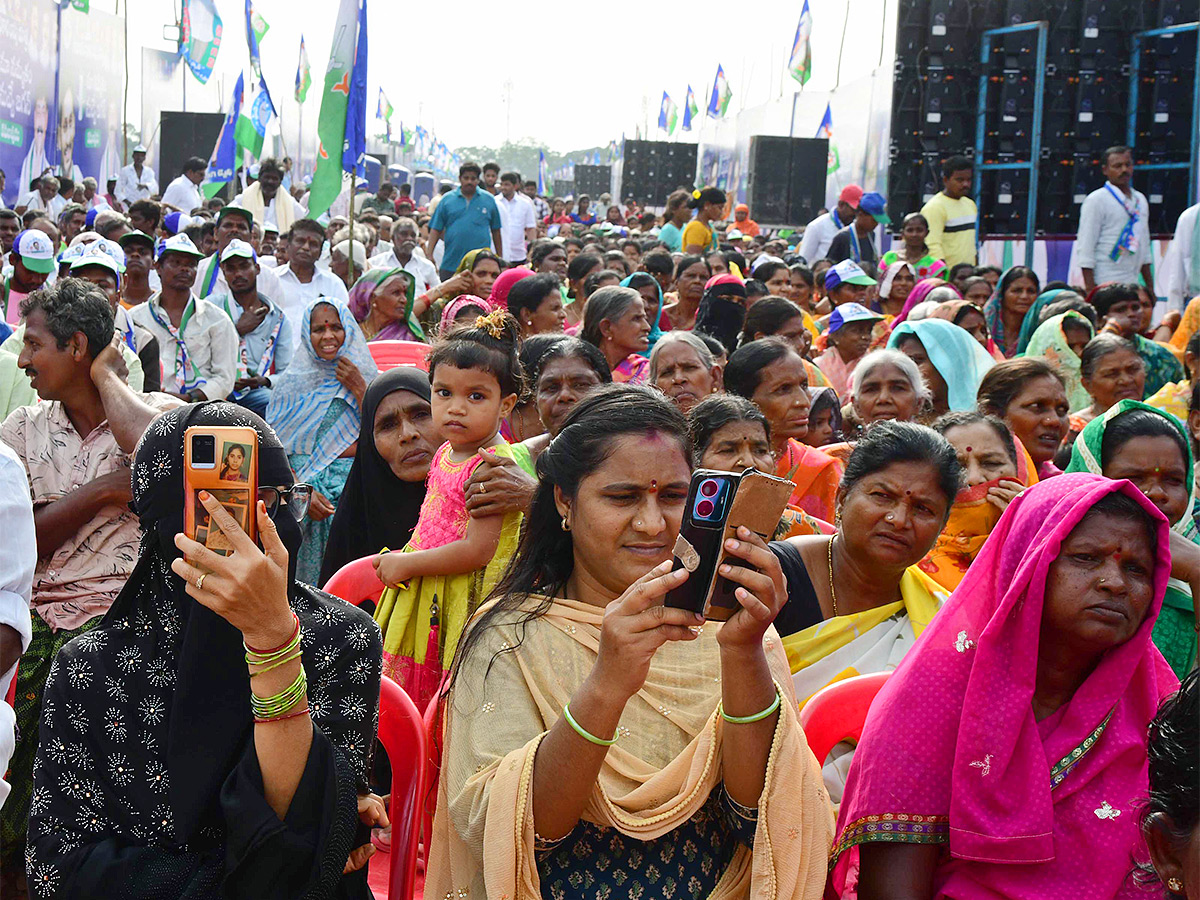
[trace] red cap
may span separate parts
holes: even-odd
[[[864,192],[862,188],[855,184],[849,184],[841,192],[839,196],[839,202],[845,202],[857,209]]]

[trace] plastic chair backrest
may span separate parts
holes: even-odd
[[[427,755],[424,724],[419,710],[403,689],[387,676],[381,676],[380,691],[379,739],[387,753],[392,772],[392,787],[389,815],[392,830],[388,897],[392,900],[412,900],[416,886],[417,856],[425,800]]]
[[[375,555],[355,560],[341,567],[324,585],[323,590],[340,598],[353,605],[359,606],[366,601],[378,602],[385,587],[376,575],[373,564]]]
[[[431,699],[424,713],[423,722],[426,738],[426,795],[423,812],[422,838],[427,858],[432,837],[432,823],[437,801],[438,780],[440,773],[441,739],[441,718],[438,713],[440,691]]]
[[[428,372],[427,356],[430,351],[430,345],[421,342],[398,340],[383,340],[368,342],[368,347],[375,362],[381,372],[403,365],[413,366]]]
[[[813,694],[800,710],[799,719],[813,754],[822,766],[835,744],[848,739],[859,740],[872,702],[891,672],[881,672],[850,677],[833,683]]]

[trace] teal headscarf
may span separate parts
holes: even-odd
[[[947,385],[949,409],[953,411],[972,410],[976,408],[978,388],[985,374],[996,363],[989,353],[964,329],[942,319],[928,318],[915,321],[907,320],[894,327],[887,344],[888,348],[898,348],[899,343],[908,335],[914,335],[920,340],[931,362]]]
[[[651,284],[655,287],[658,298],[657,309],[653,311],[650,321],[651,329],[648,340],[647,355],[653,348],[662,334],[659,324],[663,306],[663,296],[661,287],[653,276],[645,272],[635,272],[620,282],[621,286],[630,287],[637,291],[641,286]]]
[[[1034,333],[1039,326],[1040,315],[1043,309],[1058,298],[1061,294],[1074,292],[1065,289],[1051,289],[1040,294],[1025,315],[1019,334],[1016,354],[1020,356],[1025,354]]]

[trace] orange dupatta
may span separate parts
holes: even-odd
[[[816,449],[789,438],[785,454],[778,461],[776,474],[793,482],[795,486],[789,505],[800,509],[819,519],[829,522],[834,520],[836,491],[840,483],[843,469],[842,462]]]

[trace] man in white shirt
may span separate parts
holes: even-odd
[[[527,245],[535,240],[537,235],[535,212],[532,202],[520,190],[520,177],[517,173],[509,172],[500,176],[500,192],[493,197],[501,215],[502,255],[508,264],[519,264],[525,262],[527,251]]]
[[[818,260],[825,258],[835,235],[854,221],[857,209],[864,190],[856,184],[849,184],[841,191],[835,210],[817,217],[806,226],[798,252],[810,266]]]
[[[1102,153],[1102,171],[1106,179],[1105,185],[1089,194],[1082,204],[1075,248],[1077,262],[1081,269],[1085,288],[1090,292],[1096,285],[1112,282],[1137,284],[1139,271],[1151,295],[1155,295],[1151,262],[1151,244],[1148,223],[1149,208],[1147,198],[1130,186],[1133,169],[1132,151],[1128,146],[1113,146]]]
[[[203,205],[203,199],[198,187],[204,180],[207,169],[207,162],[199,157],[192,157],[185,162],[182,173],[169,184],[163,194],[161,201],[163,205],[188,214]]]
[[[45,211],[52,220],[56,220],[68,202],[58,194],[61,185],[58,179],[52,175],[44,175],[39,179],[35,188],[21,196],[16,206],[16,210],[21,213],[30,210],[36,210]]]
[[[1200,295],[1200,203],[1186,209],[1180,214],[1164,267],[1167,271],[1168,310],[1182,310],[1191,298]]]
[[[154,169],[145,165],[147,150],[144,145],[138,144],[132,151],[132,163],[122,168],[118,176],[116,192],[117,199],[127,207],[138,200],[148,199],[159,192],[159,187]]]
[[[192,290],[198,297],[207,298],[214,294],[231,293],[220,266],[220,253],[236,238],[252,244],[253,219],[248,209],[235,204],[230,204],[219,209],[215,234],[217,247],[212,255],[203,259],[198,265]],[[257,290],[268,298],[273,304],[284,306],[284,291],[274,271],[264,268],[259,273],[257,280]]]
[[[259,163],[257,180],[236,197],[234,202],[250,210],[256,223],[261,226],[268,223],[276,225],[280,232],[288,232],[294,221],[305,214],[304,208],[285,190],[280,190],[284,174],[283,166],[274,158],[268,156]]]
[[[0,442],[0,527],[4,528],[5,540],[0,547],[0,623],[0,695],[7,693],[17,661],[28,646],[32,637],[30,602],[35,565],[37,561],[37,545],[29,486],[24,466],[14,451]],[[0,702],[0,772],[6,771],[15,747],[15,714],[7,703]],[[9,785],[0,779],[0,807],[8,795]]]
[[[418,297],[439,284],[440,279],[435,266],[417,252],[418,229],[415,220],[402,216],[392,226],[392,242],[387,251],[370,258],[368,268],[400,268],[414,278],[415,293]]]
[[[335,297],[348,302],[348,291],[341,279],[329,270],[316,267],[316,263],[321,254],[325,235],[323,227],[313,219],[300,218],[293,223],[287,241],[288,262],[271,271],[280,286],[280,300],[273,300],[282,310],[290,326],[291,349],[294,350],[301,331],[303,313],[310,301],[322,296]]]
[[[166,239],[155,263],[163,288],[148,301],[134,307],[129,313],[134,322],[151,332],[158,340],[161,355],[163,391],[189,402],[226,398],[235,388],[239,341],[233,321],[221,308],[193,294],[191,290],[201,253],[186,234],[181,233]]]

